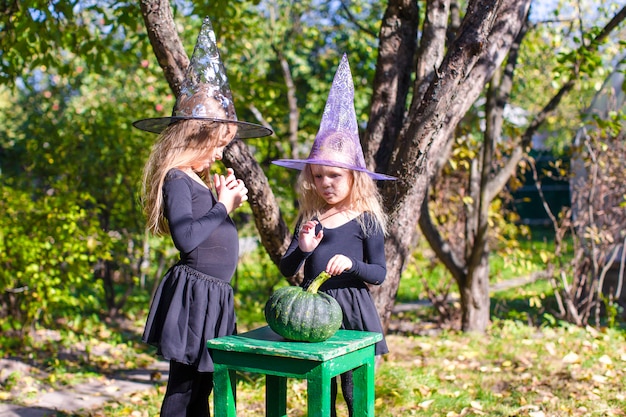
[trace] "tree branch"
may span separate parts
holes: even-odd
[[[444,240],[432,221],[428,207],[428,194],[423,200],[419,224],[421,232],[428,242],[431,248],[436,253],[437,257],[446,267],[451,273],[456,281],[460,282],[466,274],[466,269],[463,261],[459,259],[449,243]]]
[[[177,98],[179,94],[182,82],[185,76],[185,72],[189,64],[189,60],[176,29],[169,2],[165,0],[141,0],[140,5],[147,31],[148,37],[152,46],[156,57],[165,74],[165,77],[172,91]]]
[[[299,121],[299,110],[297,101],[295,84],[293,80],[289,63],[282,52],[282,50],[274,45],[271,46],[278,58],[287,90],[287,100],[289,111],[289,142],[291,146],[291,158],[297,159],[299,158],[297,142]]]
[[[349,7],[343,2],[345,1],[340,1],[341,8],[346,12],[349,21],[353,23],[355,25],[363,32],[369,35],[376,40],[377,34],[368,28],[363,26],[359,21],[359,19],[354,16],[349,9]]]
[[[389,159],[398,137],[399,130],[403,123],[407,98],[410,90],[414,56],[417,46],[417,29],[419,25],[419,15],[417,2],[410,0],[390,0],[381,24],[379,39],[379,48],[376,66],[376,72],[373,82],[371,105],[368,125],[362,142],[364,155],[368,166],[373,166],[377,171],[386,172]]]

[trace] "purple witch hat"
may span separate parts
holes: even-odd
[[[177,121],[191,119],[211,121],[236,124],[238,126],[236,138],[244,138],[261,137],[273,134],[272,130],[260,125],[238,120],[236,114],[232,95],[224,67],[217,47],[215,35],[210,21],[207,16],[203,22],[182,86],[171,116],[145,119],[133,122],[133,126],[139,129],[155,133],[160,133],[169,125]]]
[[[321,123],[308,158],[303,160],[289,159],[282,159],[271,162],[276,165],[301,170],[308,164],[322,165],[343,168],[365,172],[374,180],[395,180],[395,177],[369,171],[366,167],[364,157],[359,138],[356,114],[354,104],[354,86],[347,56],[344,54],[335,75],[322,117]]]

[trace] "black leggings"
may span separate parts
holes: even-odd
[[[349,417],[353,417],[354,409],[353,403],[354,401],[353,392],[354,388],[353,377],[353,371],[349,371],[340,375],[342,391],[345,400],[348,408]],[[338,392],[336,378],[333,378],[331,382],[331,417],[337,417],[336,406],[336,399]]]
[[[195,367],[170,360],[170,369],[168,382],[166,391],[161,408],[161,417],[208,417],[210,416],[208,399],[213,387],[213,373],[207,372],[198,372]]]

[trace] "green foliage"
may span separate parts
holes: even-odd
[[[138,265],[143,254],[143,220],[137,201],[140,173],[152,139],[132,129],[130,123],[139,117],[134,110],[140,102],[151,103],[164,96],[165,102],[154,107],[171,106],[172,97],[150,85],[156,79],[147,60],[136,61],[103,68],[99,73],[87,71],[87,62],[76,59],[71,75],[37,70],[29,75],[29,89],[3,90],[7,101],[0,117],[6,134],[0,139],[2,175],[0,179],[5,198],[2,203],[3,214],[16,223],[4,222],[0,227],[0,234],[11,255],[4,264],[3,276],[2,289],[29,288],[28,292],[11,298],[12,308],[22,313],[11,318],[11,327],[18,328],[41,318],[43,323],[50,324],[50,313],[54,312],[57,317],[83,315],[95,310],[106,315],[120,306],[116,299],[138,280]]]
[[[93,266],[100,252],[107,254],[111,240],[91,220],[95,210],[86,208],[93,205],[89,196],[80,193],[68,194],[66,200],[46,194],[35,196],[5,185],[0,185],[0,217],[4,219],[0,233],[0,251],[3,255],[0,275],[3,303],[8,308],[3,313],[3,327],[18,330],[37,321],[43,325],[51,325],[53,320],[73,311],[89,312],[100,309],[99,299],[102,295],[102,287],[97,285],[93,277]]]
[[[2,324],[16,328],[33,321],[51,322],[51,305],[55,304],[54,314],[72,319],[96,311],[100,314],[136,313],[149,297],[150,288],[160,279],[160,269],[175,257],[170,241],[146,238],[137,199],[141,168],[155,136],[134,130],[129,123],[139,118],[169,115],[174,101],[149,44],[137,2],[47,2],[31,0],[8,5],[0,17],[0,83],[7,87],[0,88],[0,185],[6,197],[0,208],[11,216],[10,221],[0,223],[1,244],[17,254],[14,259],[2,257],[3,314],[8,317],[10,309],[21,313]],[[201,19],[208,14],[212,18],[235,98],[239,119],[252,120],[259,118],[270,123],[277,133],[273,138],[248,142],[267,175],[287,223],[293,224],[295,213],[294,194],[295,172],[271,165],[270,160],[306,154],[317,130],[332,78],[342,52],[349,54],[356,90],[356,108],[361,127],[366,124],[380,22],[385,3],[350,1],[349,9],[339,2],[265,2],[243,0],[218,2],[171,2],[185,49],[191,54]],[[530,36],[524,51],[525,72],[514,95],[517,105],[534,112],[550,87],[543,75],[561,70],[553,51],[563,52],[563,65],[576,45],[565,43],[561,27],[543,26]],[[239,268],[239,292],[246,314],[262,322],[253,287],[247,287],[248,278],[268,283],[262,291],[268,295],[281,278],[270,261],[259,266]],[[283,63],[288,64],[299,112],[297,138],[289,143],[289,111]],[[35,257],[43,256],[36,274],[42,282],[57,283],[25,304],[24,279],[33,274]],[[549,122],[566,137],[562,124],[575,124],[571,109]],[[458,129],[469,136],[477,132],[480,108]],[[589,79],[573,108],[579,109],[597,83],[597,77]],[[603,67],[595,56],[583,56],[585,69],[600,74]],[[494,218],[506,240],[515,241],[507,218]],[[503,269],[511,268],[504,260],[521,258],[513,247],[502,257]],[[509,132],[518,132],[519,126],[507,125]],[[614,45],[605,45],[608,56]],[[77,301],[68,300],[80,291]]]
[[[132,59],[132,54],[120,54],[121,39],[126,50],[131,46],[135,49],[139,48],[144,56],[148,56],[149,46],[144,32],[136,31],[141,22],[140,9],[135,3],[109,2],[78,2],[29,0],[24,2],[14,2],[7,4],[0,17],[0,49],[2,53],[0,61],[0,84],[13,84],[24,78],[24,75],[38,68],[45,70],[52,69],[61,76],[71,75],[75,70],[75,57],[83,58],[93,68],[104,68],[116,65],[122,59]]]
[[[601,89],[605,80],[623,52],[619,34],[612,36],[596,49],[589,51],[583,46],[591,45],[591,39],[598,34],[601,25],[608,21],[620,6],[616,3],[611,3],[599,8],[591,3],[582,3],[575,6],[584,18],[571,17],[575,14],[564,5],[556,10],[557,18],[535,22],[524,39],[519,58],[520,65],[516,68],[514,89],[511,94],[511,107],[521,109],[528,118],[521,126],[510,123],[504,124],[505,131],[512,136],[519,134],[520,127],[525,128],[531,116],[538,113],[566,82],[570,80],[576,81],[572,91],[565,96],[557,108],[549,115],[541,130],[545,139],[545,146],[557,153],[563,153],[568,149],[577,130],[596,93]]]
[[[5,245],[26,260],[5,262],[3,289],[20,292],[23,276],[29,274],[33,256],[47,249],[71,260],[75,271],[70,279],[55,263],[41,262],[37,277],[54,284],[55,302],[63,299],[68,306],[54,309],[55,315],[73,319],[94,311],[106,315],[127,314],[149,298],[149,289],[158,282],[163,267],[174,257],[169,240],[147,240],[137,200],[141,169],[155,136],[132,129],[131,122],[139,118],[169,115],[174,101],[150,47],[137,4],[113,2],[74,5],[33,1],[2,14],[0,82],[12,87],[0,89],[0,121],[4,129],[0,139],[1,183],[10,194],[2,207],[16,218],[53,218],[16,239],[18,223],[0,224]],[[309,3],[280,2],[261,9],[256,1],[218,2],[209,4],[173,3],[174,13],[185,49],[191,54],[201,19],[208,14],[213,19],[240,118],[253,121],[258,114],[273,126],[280,138],[288,126],[284,76],[277,52],[284,56],[295,83],[298,106],[306,110],[301,112],[298,141],[308,148],[316,131],[334,71],[343,51],[362,57],[375,53],[376,36],[350,36],[360,29],[343,10],[332,10],[333,4],[316,9],[311,16]],[[288,221],[293,222],[295,173],[270,165],[272,159],[291,156],[290,151],[277,140],[248,142],[265,168]],[[18,328],[32,322],[50,323],[51,317],[41,312],[51,304],[49,292],[37,292],[38,298],[27,298],[25,293],[4,293],[11,298],[4,306],[3,315],[8,316],[9,307],[24,314],[12,317],[10,327]],[[374,70],[365,59],[354,59],[353,68],[356,84],[366,86]],[[373,34],[376,20],[368,17],[381,13],[381,7],[358,2],[355,9]],[[357,89],[361,120],[366,113],[367,88]],[[68,230],[62,242],[56,231],[65,222]],[[43,27],[51,36],[30,36]],[[333,38],[337,51],[327,49]],[[327,19],[330,25],[318,25],[320,19]],[[72,299],[75,291],[81,291],[81,298]],[[57,214],[46,213],[53,206]],[[83,290],[89,284],[96,290]]]

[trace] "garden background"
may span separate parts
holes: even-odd
[[[223,161],[248,183],[251,203],[235,215],[242,239],[242,256],[234,281],[240,330],[263,326],[262,305],[277,287],[297,283],[299,277],[281,278],[275,263],[288,240],[295,218],[294,173],[271,166],[271,159],[305,156],[316,132],[334,71],[343,52],[348,53],[355,81],[357,110],[368,165],[400,179],[381,188],[392,223],[386,247],[389,274],[385,284],[372,290],[393,349],[377,369],[377,415],[623,415],[625,353],[622,294],[624,269],[625,209],[623,108],[624,86],[624,2],[430,1],[304,1],[217,1],[201,5],[183,1],[101,2],[79,1],[46,2],[33,0],[7,3],[0,17],[0,263],[0,357],[29,365],[26,371],[0,372],[2,402],[29,405],[45,391],[77,386],[90,379],[103,380],[121,370],[152,369],[155,353],[138,341],[150,296],[177,253],[168,239],[147,236],[138,200],[141,170],[155,136],[133,129],[131,123],[139,118],[169,115],[203,17],[211,16],[240,118],[272,126],[275,136],[233,143]],[[155,370],[148,390],[87,410],[59,411],[59,415],[156,415],[165,380]],[[262,380],[244,374],[240,399],[253,413],[262,407]],[[296,382],[291,385],[290,415],[302,415],[306,390]],[[530,283],[495,292],[506,281]]]

